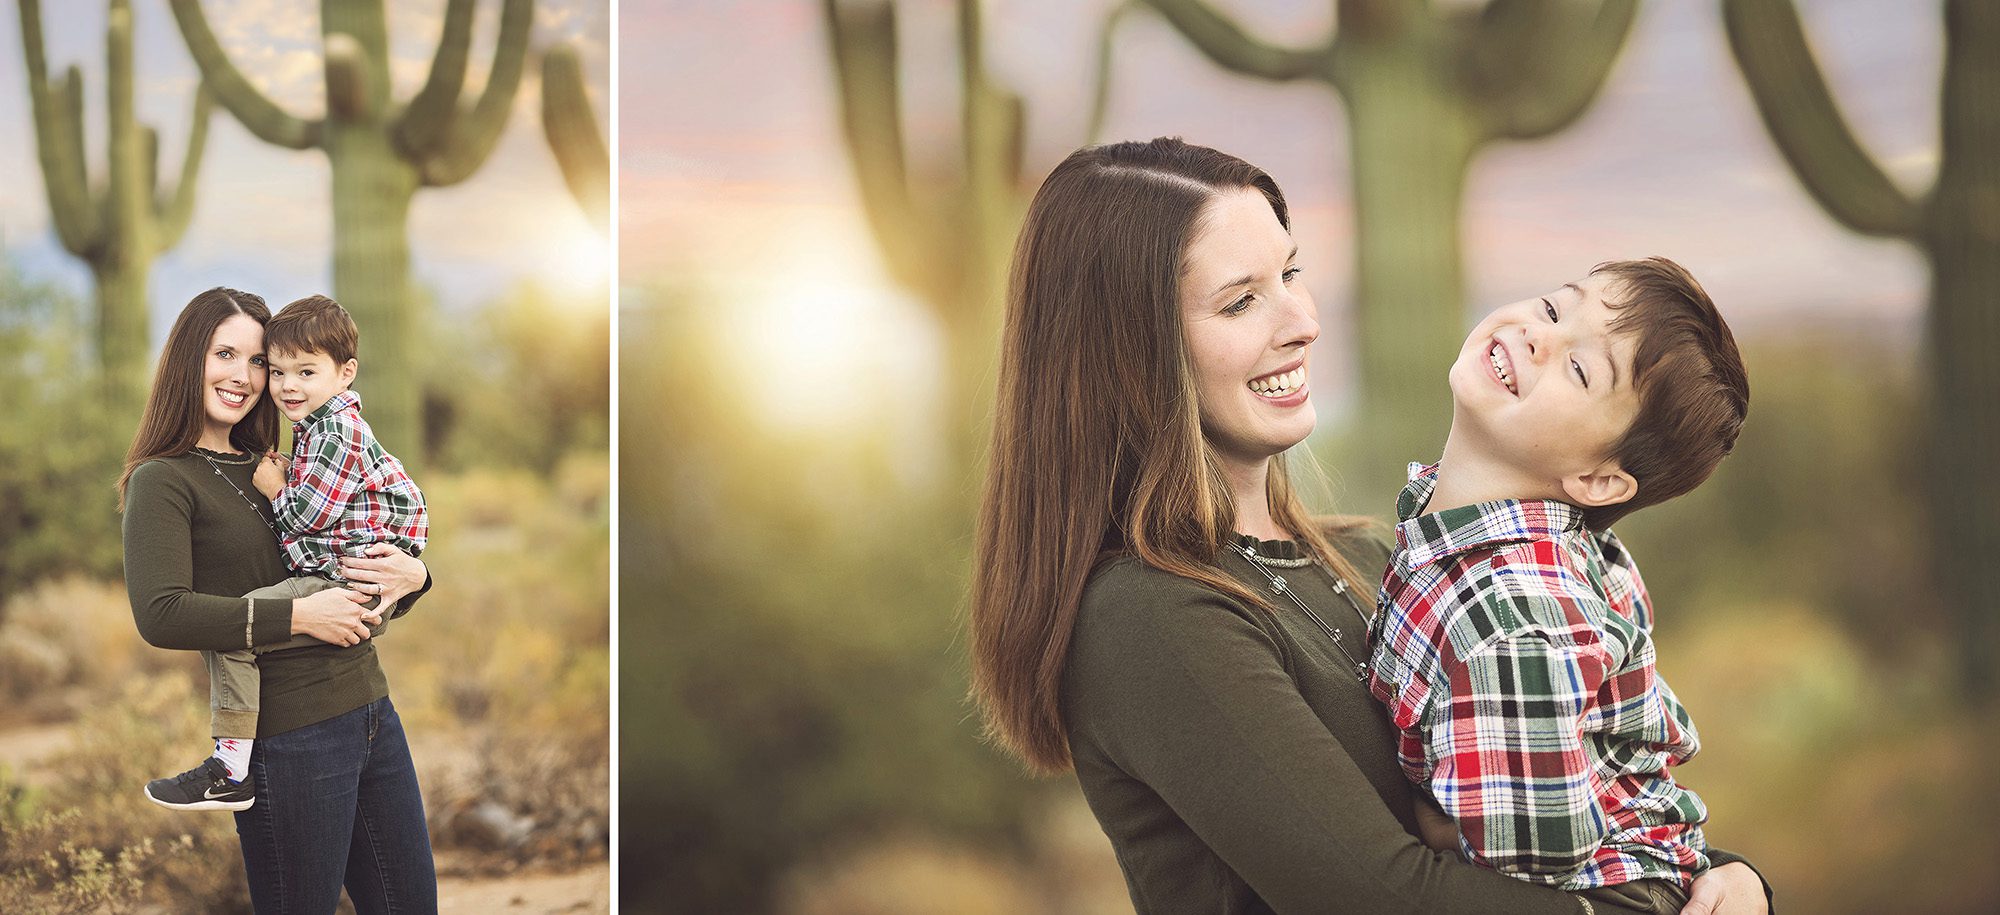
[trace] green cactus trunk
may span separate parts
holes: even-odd
[[[2000,482],[1991,465],[2000,454],[2000,362],[1991,351],[2000,340],[2000,158],[2000,109],[1993,100],[2000,97],[2000,8],[1982,0],[1947,5],[1947,56],[1942,93],[1940,171],[1926,208],[1919,238],[1932,267],[1932,297],[1927,324],[1932,403],[1929,490],[1935,561],[1942,594],[1958,620],[1962,670],[1970,695],[1991,701],[2000,685],[1993,666],[2000,653],[2000,580],[1989,567],[2000,550]]]
[[[1400,486],[1405,461],[1437,459],[1453,412],[1447,377],[1465,332],[1460,232],[1464,180],[1478,138],[1458,96],[1433,85],[1429,67],[1385,54],[1358,67],[1347,91],[1355,214],[1357,335],[1362,385],[1356,427],[1346,442],[1335,445],[1349,493],[1394,493]],[[1354,504],[1353,511],[1380,512],[1382,505]]]
[[[419,355],[410,305],[410,250],[407,226],[409,210],[419,183],[414,169],[392,152],[386,132],[364,126],[330,125],[326,145],[332,170],[332,195],[334,226],[333,295],[353,317],[361,333],[360,366],[355,388],[364,393],[365,412],[380,441],[392,452],[415,455],[423,453],[418,377],[413,360]]]
[[[149,349],[149,294],[150,258],[129,261],[97,261],[90,263],[97,294],[96,342],[106,394],[118,408],[138,406],[148,383]]]

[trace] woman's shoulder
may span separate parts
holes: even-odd
[[[192,455],[177,455],[148,459],[134,468],[127,482],[128,489],[183,485],[187,482],[186,465]]]
[[[1261,627],[1262,620],[1238,599],[1200,582],[1148,564],[1128,553],[1103,560],[1087,581],[1079,604],[1075,632],[1078,644],[1096,641],[1124,642],[1138,635],[1151,643],[1214,626],[1218,621],[1239,626],[1244,620]]]

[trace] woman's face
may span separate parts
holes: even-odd
[[[1260,463],[1304,440],[1317,420],[1307,384],[1307,351],[1319,332],[1314,303],[1295,267],[1297,247],[1264,196],[1252,188],[1218,194],[1205,208],[1185,257],[1181,282],[1182,316],[1204,432],[1223,460],[1243,467]]]
[[[235,313],[216,328],[206,352],[203,377],[204,439],[214,441],[218,436],[225,442],[231,429],[249,413],[265,390],[267,379],[265,364],[263,325],[247,315]]]

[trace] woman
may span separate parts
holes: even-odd
[[[1396,767],[1393,729],[1357,676],[1387,544],[1357,521],[1314,521],[1293,492],[1282,455],[1314,428],[1305,364],[1318,330],[1313,302],[1301,283],[1283,195],[1263,171],[1215,150],[1167,139],[1080,149],[1058,166],[1037,193],[1018,242],[1009,293],[994,444],[980,525],[971,619],[975,688],[995,737],[1039,772],[1073,769],[1122,866],[1140,912],[1360,911],[1574,913],[1591,909],[1584,899],[1477,868],[1422,846],[1411,788]],[[1766,899],[1755,872],[1727,853],[1696,882],[1694,911],[1763,912]]]
[[[274,652],[260,658],[263,707],[249,768],[258,802],[235,815],[253,902],[259,912],[334,912],[343,885],[360,913],[435,911],[436,881],[415,770],[367,629],[379,614],[361,605],[385,589],[413,590],[394,610],[402,614],[430,583],[423,563],[386,545],[342,565],[355,589],[332,589],[297,600],[246,599],[240,595],[288,577],[268,501],[251,496],[254,464],[277,441],[278,413],[265,397],[263,330],[270,311],[258,296],[218,288],[196,295],[173,324],[121,480],[126,579],[138,630],[151,645],[179,650],[226,650],[307,634],[329,645]]]

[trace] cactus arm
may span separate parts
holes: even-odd
[[[534,0],[504,0],[500,31],[487,81],[479,99],[469,112],[461,113],[454,119],[440,149],[421,162],[420,171],[425,186],[448,186],[464,180],[476,171],[496,145],[509,115],[525,64],[526,50],[534,19]]]
[[[573,46],[562,45],[545,52],[542,61],[542,122],[546,138],[573,197],[601,232],[609,228],[609,151],[587,92],[579,56]]]
[[[1521,140],[1542,138],[1569,126],[1588,109],[1604,85],[1636,19],[1637,0],[1605,0],[1586,4],[1573,0],[1493,0],[1465,27],[1463,35],[1467,45],[1460,58],[1464,63],[1458,76],[1489,136]]]
[[[205,84],[198,86],[193,109],[189,140],[181,166],[180,176],[171,196],[160,195],[155,205],[155,216],[158,227],[156,247],[163,251],[177,245],[190,224],[196,198],[200,166],[204,156],[208,130],[214,107],[214,99]]]
[[[1200,0],[1144,0],[1148,5],[1165,18],[1194,46],[1218,65],[1235,72],[1270,80],[1283,81],[1326,74],[1331,60],[1331,40],[1323,47],[1306,49],[1282,47],[1262,41]]]
[[[907,181],[907,167],[900,110],[898,73],[898,36],[894,7],[891,3],[823,0],[822,9],[828,31],[842,113],[842,128],[866,217],[891,274],[907,285],[918,286],[928,267],[927,245],[910,227],[920,224]]]
[[[184,40],[206,83],[218,102],[229,111],[254,135],[266,142],[289,149],[308,149],[319,145],[323,124],[291,115],[256,90],[228,58],[207,22],[198,0],[171,0],[171,7]]]
[[[1086,142],[1095,143],[1101,140],[1103,127],[1108,115],[1111,82],[1114,74],[1114,62],[1115,34],[1126,18],[1137,8],[1135,0],[1122,0],[1101,24],[1097,46],[1092,103],[1086,129]]]
[[[1795,7],[1785,0],[1722,0],[1722,10],[1730,47],[1768,132],[1808,192],[1829,215],[1852,230],[1867,235],[1907,238],[1915,234],[1920,207],[1899,189],[1859,143],[1842,116],[1815,61]]]
[[[53,226],[65,250],[82,257],[97,245],[100,229],[97,206],[91,197],[84,157],[82,114],[82,81],[79,69],[71,67],[59,88],[48,84],[39,0],[21,0],[19,7],[21,30],[38,154]]]
[[[1018,178],[1023,147],[1025,104],[1019,95],[995,83],[985,64],[983,28],[979,0],[958,0],[958,24],[962,111],[965,134],[963,156],[969,183],[983,200],[1013,194],[1012,182]]]
[[[447,9],[440,40],[424,85],[398,117],[394,129],[397,148],[409,157],[419,158],[437,150],[444,140],[462,93],[469,58],[476,0],[451,0]]]
[[[324,74],[326,102],[329,116],[345,123],[365,122],[375,115],[370,75],[372,62],[363,44],[352,35],[335,31],[324,37]]]

